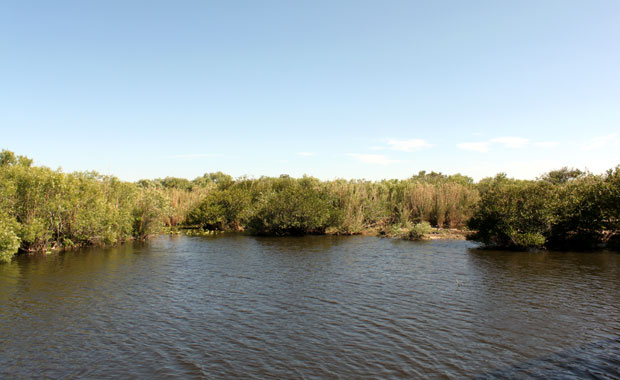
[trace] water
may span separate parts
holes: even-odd
[[[239,378],[362,379],[413,378],[459,379],[463,378],[500,379],[509,378],[620,379],[620,253],[539,253],[482,251],[465,241],[408,242],[366,237],[257,238],[237,235],[218,237],[159,237],[147,243],[37,257],[21,257],[0,268],[0,378]]]

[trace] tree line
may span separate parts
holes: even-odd
[[[467,176],[421,172],[407,179],[374,181],[344,180],[321,181],[312,177],[292,178],[288,176],[235,179],[221,172],[208,173],[193,180],[169,177],[132,183],[94,172],[67,173],[33,165],[32,159],[3,150],[0,156],[0,261],[8,261],[17,252],[44,252],[57,248],[112,244],[132,239],[142,239],[163,229],[186,228],[223,231],[245,230],[257,235],[356,234],[368,232],[417,240],[429,232],[430,226],[473,229],[472,238],[490,246],[505,248],[594,248],[604,246],[617,247],[620,203],[620,169],[616,168],[601,176],[567,169],[551,172],[534,181],[513,180],[501,174],[476,183]]]

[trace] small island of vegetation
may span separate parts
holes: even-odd
[[[9,261],[17,252],[48,252],[54,249],[113,244],[133,239],[142,239],[165,230],[216,231],[248,231],[253,234],[274,236],[316,234],[375,234],[414,240],[425,239],[435,227],[471,231],[469,238],[497,248],[520,249],[536,248],[582,250],[601,248],[620,249],[620,166],[601,175],[565,168],[547,173],[536,180],[514,180],[502,174],[476,182],[468,176],[421,172],[405,180],[343,180],[321,181],[313,177],[293,178],[286,176],[235,179],[221,172],[208,173],[193,180],[170,177],[133,183],[93,172],[68,173],[34,165],[31,159],[3,149],[0,155],[0,261]]]

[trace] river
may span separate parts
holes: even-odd
[[[20,257],[0,267],[0,378],[145,378],[366,379],[415,378],[458,379],[587,378],[620,379],[620,254],[607,252],[585,253],[557,252],[501,252],[478,249],[474,243],[455,240],[413,242],[367,237],[314,236],[299,238],[260,238],[233,234],[214,237],[161,236],[144,243],[133,243],[111,248],[94,248],[42,256]]]

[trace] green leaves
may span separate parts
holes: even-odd
[[[618,210],[620,202],[620,182],[617,168],[603,176],[598,176],[564,168],[545,175],[536,181],[522,181],[512,180],[500,175],[492,179],[483,180],[479,185],[481,192],[481,199],[468,226],[477,231],[472,238],[491,246],[510,248],[548,248],[570,250],[594,249],[602,246],[605,241],[618,234]]]
[[[263,235],[296,235],[324,233],[327,227],[334,224],[337,217],[337,210],[335,206],[335,199],[318,187],[318,183],[313,183],[309,181],[298,181],[283,178],[275,182],[273,190],[263,195],[258,201],[254,211],[249,219],[248,224],[253,233]]]
[[[8,229],[6,221],[2,226],[2,251],[5,256],[15,254],[15,240],[22,250],[32,252],[46,252],[55,247],[68,247],[101,244],[112,244],[134,237],[143,237],[157,231],[162,223],[163,216],[168,212],[169,200],[163,192],[154,188],[144,188],[135,184],[120,181],[114,177],[101,175],[95,172],[82,172],[67,174],[44,167],[32,167],[29,159],[4,151],[0,157],[0,212],[6,216],[1,219],[15,221]]]
[[[132,212],[133,218],[133,234],[136,238],[143,239],[152,234],[159,232],[164,223],[164,219],[169,207],[169,201],[162,192],[152,188],[147,188],[137,193]]]
[[[218,230],[237,229],[244,224],[247,219],[251,200],[251,194],[239,186],[235,186],[222,190],[213,190],[206,195],[202,202],[189,213],[188,220],[189,224],[212,230]]]
[[[20,238],[15,234],[14,230],[16,223],[12,221],[6,216],[0,215],[0,263],[9,262],[14,254],[17,253],[19,247],[21,242]]]
[[[535,248],[589,249],[603,246],[620,247],[620,166],[600,176],[565,168],[551,172],[534,181],[512,180],[502,173],[474,184],[470,177],[421,172],[405,180],[386,180],[375,182],[363,180],[338,180],[323,182],[313,177],[293,178],[283,175],[278,178],[262,177],[254,180],[244,177],[235,180],[222,172],[208,173],[192,181],[173,177],[129,183],[93,172],[84,172],[67,174],[44,167],[33,167],[29,158],[4,150],[0,154],[0,260],[6,261],[20,248],[24,251],[47,251],[51,248],[116,243],[131,238],[144,238],[159,231],[163,225],[173,226],[184,223],[211,230],[241,230],[248,227],[255,234],[278,235],[320,234],[329,229],[334,233],[354,234],[369,230],[384,231],[391,226],[402,237],[415,240],[424,237],[431,225],[442,227],[460,227],[467,223],[475,232],[473,238],[491,246],[510,248]]]
[[[477,231],[472,238],[491,246],[509,248],[530,248],[541,247],[546,243],[546,239],[554,222],[557,196],[553,185],[547,182],[521,181],[509,179],[503,175],[499,175],[492,179],[486,180],[480,184],[481,196],[474,215],[468,224],[469,228]]]

